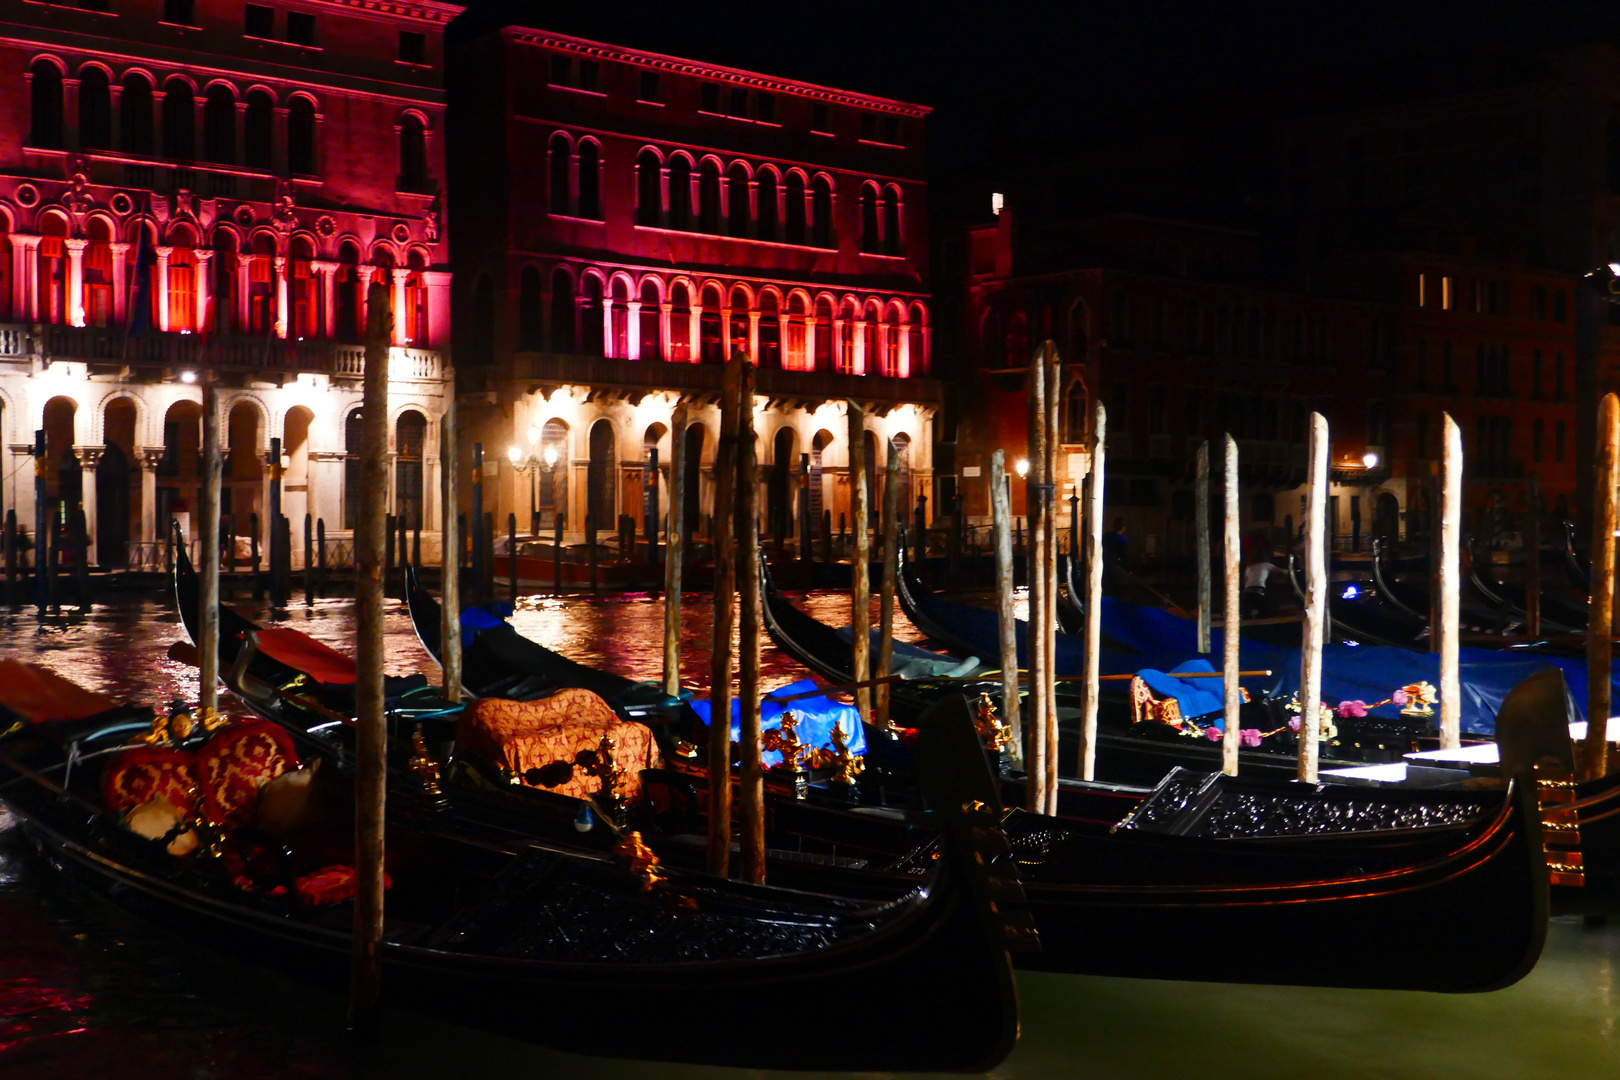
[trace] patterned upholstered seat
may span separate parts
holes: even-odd
[[[240,826],[252,822],[261,787],[283,773],[298,768],[299,759],[290,737],[284,729],[268,721],[255,720],[234,724],[214,733],[197,753],[197,775],[201,809],[210,821],[220,826]]]
[[[479,700],[463,713],[458,726],[458,745],[479,754],[522,779],[528,771],[558,762],[572,762],[580,751],[596,750],[604,734],[615,739],[614,761],[623,774],[617,793],[633,803],[642,796],[641,769],[660,765],[658,749],[650,728],[621,719],[599,695],[585,689],[567,688],[533,701],[521,702],[490,698]],[[581,799],[600,791],[601,780],[576,768],[568,781],[550,789]]]
[[[194,809],[197,766],[195,756],[188,751],[164,746],[138,746],[120,752],[102,772],[102,804],[110,814],[121,815],[154,798],[165,799],[186,817]]]

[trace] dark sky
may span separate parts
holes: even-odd
[[[1045,3],[884,0],[824,0],[816,4],[698,0],[686,3],[539,3],[526,0],[472,0],[478,10],[520,11],[532,25],[928,104],[936,109],[931,125],[934,183],[947,183],[997,157],[1073,149],[1073,133],[1150,99],[1262,81],[1281,75],[1425,58],[1597,38],[1620,41],[1620,6],[1587,0],[1537,0],[1533,2],[1431,0],[1264,3],[1253,0],[1151,0]]]

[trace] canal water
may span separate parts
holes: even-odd
[[[343,1032],[344,1001],[154,931],[110,905],[62,886],[27,850],[15,820],[0,810],[0,1079],[112,1077],[134,1080],[215,1080],[554,1077],[611,1080],[747,1076],[759,1074],[567,1055],[433,1021],[431,1001],[418,1013],[390,1012],[378,1045],[358,1053]],[[1019,978],[1024,1018],[1023,1037],[996,1077],[1185,1078],[1511,1078],[1560,1080],[1620,1076],[1620,922],[1597,928],[1555,919],[1541,963],[1525,980],[1501,992],[1465,996],[1275,988],[1023,974]],[[195,671],[166,658],[168,645],[185,636],[169,604],[131,601],[41,624],[30,615],[0,613],[0,656],[37,661],[108,695],[158,704],[196,694]],[[657,677],[662,604],[635,596],[596,600],[541,600],[524,606],[513,619],[520,631],[573,656],[641,679]],[[841,1027],[883,1025],[883,1016],[852,1016],[829,1003],[783,1003],[782,1039],[836,1039]],[[348,600],[329,600],[290,609],[285,622],[339,648],[350,648],[353,624]],[[683,676],[692,685],[707,683],[709,609],[701,598],[689,597],[686,607]],[[437,671],[416,641],[403,611],[393,604],[388,619],[388,669]],[[804,606],[827,621],[847,621],[847,593],[804,596]],[[769,684],[803,675],[769,645],[763,661]],[[691,1009],[693,1026],[707,1022],[698,1002],[671,1002],[669,1007]],[[271,613],[244,603],[243,613],[265,622]],[[1254,942],[1257,948],[1289,948],[1279,940]],[[904,623],[896,637],[917,639]]]

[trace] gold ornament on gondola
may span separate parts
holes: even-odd
[[[980,694],[975,706],[975,730],[981,739],[986,750],[998,752],[1004,749],[1011,741],[1011,734],[1009,726],[1002,722],[996,714],[995,707],[989,695],[987,692]]]

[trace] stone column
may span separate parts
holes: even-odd
[[[613,337],[612,315],[615,302],[612,298],[612,291],[611,286],[604,293],[602,315],[604,325],[603,329],[604,339],[604,356],[613,356],[615,343]]]
[[[275,336],[282,338],[288,338],[288,302],[286,272],[287,256],[277,255],[273,259],[276,307]]]
[[[159,246],[154,249],[156,254],[156,263],[154,271],[155,279],[153,285],[156,291],[158,319],[158,329],[166,332],[169,328],[168,264],[173,248],[168,246]]]
[[[689,363],[701,363],[701,321],[703,309],[701,304],[693,303],[690,308],[688,332],[689,338]]]
[[[237,259],[233,289],[234,295],[232,301],[236,310],[236,324],[244,334],[251,332],[250,294],[252,265],[256,257],[249,254],[240,254]]]
[[[908,377],[910,370],[910,325],[908,321],[901,323],[898,329],[898,339],[897,348],[898,356],[896,368],[896,374],[900,377]]]
[[[671,205],[670,172],[667,164],[660,168],[660,210],[657,224],[666,227],[671,219]]]
[[[38,290],[35,284],[37,272],[37,250],[41,239],[38,235],[12,234],[14,275],[14,296],[13,311],[17,313],[21,321],[33,322],[39,321]]]
[[[68,238],[63,241],[69,258],[67,289],[67,311],[69,324],[78,327],[85,326],[85,317],[83,307],[83,254],[88,242],[86,239]]]
[[[211,329],[208,324],[208,309],[212,283],[211,264],[214,253],[211,249],[197,248],[194,252],[195,263],[194,272],[195,319],[194,323],[199,333],[208,333]]]
[[[320,279],[319,286],[322,298],[322,317],[319,329],[320,336],[328,340],[335,338],[335,273],[339,264],[329,261],[317,261],[311,264]]]
[[[392,342],[395,346],[404,346],[408,344],[407,328],[408,324],[408,314],[406,310],[406,286],[411,270],[396,268],[392,270],[392,289],[393,317]]]
[[[642,305],[639,300],[631,300],[626,302],[627,313],[626,322],[627,331],[626,336],[626,359],[639,359],[640,353],[640,327],[639,318]]]
[[[105,450],[105,446],[77,446],[73,449],[82,471],[81,498],[85,519],[87,565],[96,565],[100,560],[97,544],[97,498],[96,481],[97,469]]]
[[[749,321],[748,342],[748,351],[750,359],[757,365],[759,361],[759,325],[762,314],[756,310],[752,310],[748,312]]]
[[[803,359],[803,366],[805,370],[814,370],[816,351],[817,320],[814,315],[814,304],[812,303],[810,313],[805,318],[805,353]],[[819,523],[813,522],[814,527],[819,527]]]
[[[16,512],[18,526],[27,528],[30,536],[37,544],[34,552],[38,552],[34,491],[35,462],[32,456],[35,448],[32,443],[15,443],[10,445],[13,464],[7,475],[11,478],[6,494],[11,505]],[[30,553],[30,566],[34,565],[35,554]],[[3,521],[3,511],[0,511],[0,521]]]
[[[666,302],[660,305],[659,327],[660,343],[660,356],[667,361],[672,355],[671,317],[672,305]]]
[[[114,322],[120,326],[127,325],[128,314],[127,275],[127,258],[131,244],[127,242],[114,242],[109,244],[112,263],[113,314]]]
[[[141,472],[141,516],[140,539],[143,544],[152,544],[158,540],[158,524],[156,518],[156,486],[157,470],[165,454],[165,447],[141,447],[139,453]]]

